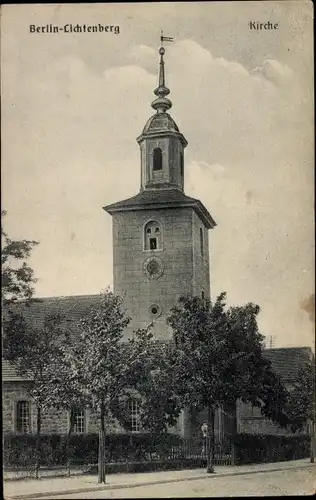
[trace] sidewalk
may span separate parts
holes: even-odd
[[[111,474],[106,477],[107,484],[97,484],[97,476],[87,476],[59,478],[44,478],[37,480],[30,480],[10,481],[4,483],[4,499],[10,499],[27,498],[32,499],[37,498],[76,493],[91,492],[100,490],[111,489],[130,488],[139,486],[159,484],[208,478],[215,478],[221,476],[228,476],[257,473],[306,467],[314,467],[315,465],[310,463],[310,459],[303,459],[294,461],[238,466],[221,466],[215,467],[215,474],[207,474],[205,469],[200,469],[156,472],[127,474]]]

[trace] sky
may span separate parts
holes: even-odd
[[[259,328],[264,335],[273,337],[273,346],[313,345],[315,318],[314,271],[314,227],[313,60],[312,3],[303,1],[221,2],[48,5],[2,5],[1,37],[2,137],[2,208],[8,210],[3,224],[9,236],[40,241],[29,261],[37,276],[36,295],[41,297],[96,294],[112,285],[112,237],[111,218],[101,207],[136,194],[140,187],[140,153],[136,140],[153,111],[150,106],[157,82],[160,29],[176,40],[166,46],[166,80],[173,106],[170,112],[189,144],[185,151],[185,193],[201,199],[217,223],[217,227],[210,231],[212,298],[226,290],[228,305],[240,305],[250,301],[260,305]],[[62,26],[66,24],[119,26],[119,33],[30,33],[30,25],[43,26],[48,24]],[[278,23],[275,30],[253,30],[249,22]]]

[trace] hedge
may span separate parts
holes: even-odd
[[[106,462],[142,461],[153,460],[158,457],[164,457],[173,446],[181,444],[181,439],[178,435],[167,434],[156,438],[148,434],[139,434],[123,433],[121,434],[108,434],[105,438]],[[96,432],[92,434],[73,434],[70,436],[67,450],[67,436],[56,434],[48,435],[46,434],[40,435],[40,466],[66,465],[69,458],[72,464],[81,465],[98,463],[98,446],[99,436]],[[36,435],[28,435],[5,434],[3,443],[4,453],[4,465],[8,467],[11,466],[28,467],[34,465],[36,461]]]
[[[308,457],[310,453],[310,438],[306,435],[291,436],[283,435],[263,435],[239,434],[234,438],[236,462],[238,464],[245,464],[267,462],[272,462],[294,460]]]
[[[160,464],[172,462],[174,467],[178,461],[184,467],[190,460],[197,461],[201,455],[201,440],[185,439],[173,434],[168,434],[156,437],[149,434],[139,434],[123,433],[121,434],[110,434],[105,436],[105,457],[107,464],[130,463],[129,467],[133,467],[133,463],[159,463],[158,467],[164,467]],[[292,460],[308,457],[310,452],[310,439],[307,435],[301,436],[265,435],[239,434],[234,438],[235,464],[244,464]],[[71,434],[67,448],[67,435],[40,435],[40,466],[49,466],[66,465],[69,459],[72,465],[89,465],[98,463],[98,449],[99,435],[95,434]],[[4,434],[3,441],[3,451],[4,467],[11,467],[32,468],[36,462],[36,435],[22,435]],[[216,453],[216,463],[230,464],[230,443],[226,448],[221,445]],[[224,463],[220,460],[224,453]],[[137,465],[137,471],[141,467]]]

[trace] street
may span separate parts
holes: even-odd
[[[112,498],[158,498],[187,497],[220,497],[249,496],[270,496],[274,495],[278,496],[293,495],[312,495],[315,491],[315,467],[280,471],[229,476],[209,477],[203,479],[177,482],[113,490],[106,490],[77,494],[48,497],[51,499],[86,499],[101,498],[105,499]]]

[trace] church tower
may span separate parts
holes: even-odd
[[[184,151],[188,143],[169,113],[172,103],[167,96],[170,92],[165,83],[164,55],[166,50],[161,46],[159,50],[160,59],[159,68],[159,85],[154,91],[156,97],[151,105],[155,112],[149,119],[137,141],[140,147],[141,169],[140,192],[131,198],[105,206],[104,210],[111,214],[113,225],[113,247],[114,293],[123,296],[127,313],[132,319],[127,331],[129,337],[136,328],[143,328],[152,323],[156,339],[167,340],[171,334],[166,324],[166,319],[172,306],[176,304],[180,296],[189,294],[205,297],[210,297],[209,251],[208,231],[217,224],[201,202],[184,194],[185,167]]]

